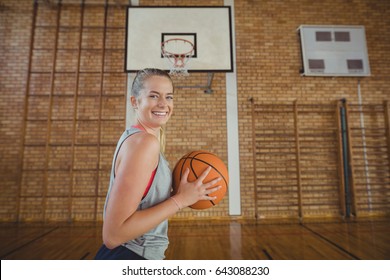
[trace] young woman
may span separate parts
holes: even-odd
[[[208,189],[217,183],[221,178],[216,178],[209,182],[203,182],[211,169],[207,169],[195,182],[187,182],[189,170],[186,170],[182,179],[177,193],[171,196],[171,172],[167,162],[162,154],[163,139],[162,126],[166,124],[173,112],[173,105],[174,89],[172,80],[166,72],[158,69],[145,69],[138,72],[133,83],[131,93],[131,103],[136,113],[136,123],[122,134],[114,154],[109,188],[104,209],[103,236],[103,244],[94,259],[163,259],[168,245],[168,238],[167,234],[168,226],[167,219],[180,210],[200,200],[212,200],[216,198],[207,195],[217,190],[219,186]]]

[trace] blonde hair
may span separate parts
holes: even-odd
[[[162,126],[160,129],[159,142],[160,140],[160,150],[164,155],[165,151],[166,137],[165,130]]]
[[[154,76],[162,76],[168,78],[171,82],[173,89],[174,85],[172,80],[169,74],[166,72],[162,70],[154,68],[146,68],[137,72],[135,79],[134,80],[132,84],[131,92],[131,96],[133,96],[137,98],[140,96],[140,93],[144,87],[144,84],[147,79]]]

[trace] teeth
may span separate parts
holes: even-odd
[[[153,114],[160,116],[164,116],[168,113],[164,112],[153,112]]]

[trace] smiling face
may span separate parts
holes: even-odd
[[[137,119],[139,123],[147,129],[151,129],[154,131],[158,131],[160,127],[166,124],[173,112],[173,86],[171,80],[164,76],[155,76],[157,75],[148,77],[145,81],[138,97],[131,96],[131,101],[134,108],[136,108]]]

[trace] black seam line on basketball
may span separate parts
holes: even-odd
[[[40,239],[56,230],[60,228],[58,226],[44,233],[29,241],[8,252],[1,256],[0,255],[0,259],[3,259],[15,252],[32,243]]]
[[[190,165],[192,172],[193,173],[194,173],[196,179],[198,179],[198,175],[195,173],[195,169],[192,167],[192,163],[194,159],[198,160],[194,157],[196,156],[200,154],[204,154],[203,153],[199,153],[195,155],[193,155],[195,156],[190,158],[191,159],[190,161]],[[208,201],[214,206],[215,206],[214,202],[210,200]],[[209,196],[208,194],[205,195]],[[204,163],[206,163],[205,161]]]
[[[191,160],[190,164],[191,163],[192,165],[192,160],[194,160],[194,159],[204,163],[212,167],[213,167],[213,169],[219,173],[225,182],[226,186],[228,186],[228,184],[224,176],[216,169],[215,169],[213,165],[211,165],[207,162],[201,159],[195,158],[195,156],[203,154],[208,154],[215,155],[211,153],[199,153],[197,154],[193,157],[187,157],[186,159],[190,158]]]
[[[180,163],[180,160],[184,160],[184,161],[181,166],[180,173],[179,172],[180,176],[180,180],[182,179],[182,175],[184,166],[187,159],[193,159],[194,157],[194,156],[192,157],[187,156],[190,155],[194,152],[189,152],[191,153],[188,153],[182,157],[179,161]],[[194,155],[196,156],[200,154],[210,154],[214,155],[212,153],[206,152],[200,152],[202,153],[198,153]],[[191,161],[190,164],[191,166]]]
[[[212,165],[211,165],[205,161],[197,158],[190,158],[192,159],[190,163],[190,167],[192,164],[192,160],[197,160],[206,164],[210,166],[217,172],[219,173],[217,174],[221,174],[220,175],[225,182],[225,185],[228,186],[228,184],[224,176]],[[194,173],[195,175],[195,172]]]
[[[305,225],[301,223],[300,222],[300,226],[301,226],[307,230],[311,232],[320,238],[324,240],[335,247],[342,251],[353,258],[357,260],[360,260],[360,258],[348,251],[341,246],[327,238],[313,230]]]
[[[183,170],[185,163],[188,158],[187,156],[186,158],[182,158],[184,161],[181,166],[181,169],[179,175],[180,173],[180,181],[182,178]]]
[[[192,165],[192,163],[194,159],[193,157],[191,158],[189,159],[191,159],[190,162],[190,167],[196,179],[198,179],[198,175],[196,173]]]

